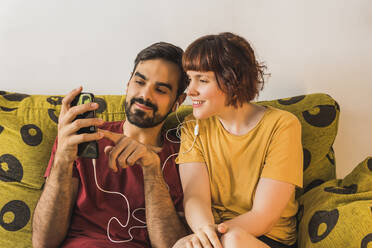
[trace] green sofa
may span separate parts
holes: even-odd
[[[302,124],[302,136],[304,156],[304,188],[295,192],[300,204],[298,215],[298,247],[372,247],[372,182],[372,164],[372,158],[368,157],[360,164],[343,180],[335,180],[335,156],[332,146],[337,133],[340,108],[336,101],[326,94],[310,94],[283,99],[257,102],[262,105],[269,105],[292,112],[298,117]],[[57,133],[57,122],[61,104],[62,96],[43,95],[30,95],[0,91],[0,247],[31,247],[31,226],[33,212],[41,192],[44,181],[43,175],[48,162],[53,142]],[[97,95],[96,100],[100,106],[96,113],[106,121],[125,120],[124,105],[125,96],[115,95]],[[178,111],[181,120],[192,111],[190,106],[181,106]],[[170,128],[174,127],[179,123],[173,114],[168,117],[165,127]]]

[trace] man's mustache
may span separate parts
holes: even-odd
[[[149,101],[146,101],[142,98],[132,98],[130,102],[131,106],[132,105],[136,102],[138,102],[138,103],[146,106],[152,108],[155,113],[158,109],[158,107],[154,104]]]

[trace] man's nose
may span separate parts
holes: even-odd
[[[151,87],[144,87],[140,93],[140,96],[146,101],[148,101],[153,102],[151,101],[152,99],[152,92],[153,94]]]

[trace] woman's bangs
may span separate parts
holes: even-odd
[[[214,67],[211,63],[212,59],[210,57],[212,53],[209,50],[205,45],[206,44],[199,44],[195,45],[191,44],[190,47],[188,47],[183,56],[182,63],[183,67],[185,71],[213,71]]]

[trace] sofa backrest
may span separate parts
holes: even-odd
[[[0,91],[0,247],[31,247],[31,217],[41,192],[44,181],[44,172],[49,160],[52,146],[57,133],[57,123],[63,96],[39,95],[30,95]],[[305,191],[325,181],[335,178],[335,158],[332,145],[336,136],[338,126],[339,110],[338,104],[327,94],[310,94],[285,99],[257,102],[261,105],[268,105],[291,112],[297,116],[302,125],[302,139],[304,151],[304,187]],[[100,106],[96,114],[106,121],[115,121],[125,119],[124,102],[126,96],[118,95],[97,95],[96,100]],[[181,106],[178,111],[178,116],[182,121],[184,117],[192,112],[191,106]],[[167,128],[175,127],[179,124],[174,113],[168,117],[165,126]],[[300,195],[303,191],[299,190],[296,195]]]

